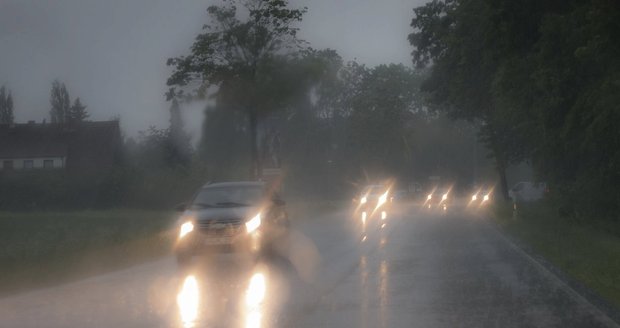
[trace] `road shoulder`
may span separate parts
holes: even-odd
[[[512,235],[497,223],[489,219],[489,226],[512,248],[535,266],[548,277],[555,280],[564,287],[567,292],[580,302],[590,305],[595,312],[592,314],[601,319],[608,318],[604,321],[612,321],[616,326],[620,327],[620,311],[613,304],[606,300],[579,281],[571,277],[559,268],[551,263],[541,255],[534,251],[529,245]]]

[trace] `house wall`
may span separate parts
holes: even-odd
[[[39,158],[20,158],[4,159],[0,159],[0,169],[4,170],[4,161],[9,160],[13,161],[13,170],[22,170],[24,167],[24,161],[29,160],[33,160],[33,169],[44,169],[44,160],[53,160],[53,169],[61,168],[65,168],[65,157],[41,157]]]

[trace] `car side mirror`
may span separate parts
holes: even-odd
[[[277,206],[282,206],[286,205],[286,202],[283,200],[279,198],[275,198],[271,201]]]
[[[175,206],[175,210],[178,212],[182,212],[186,210],[187,208],[187,204],[185,203],[181,203]]]

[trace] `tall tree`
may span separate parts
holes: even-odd
[[[9,124],[14,123],[13,101],[11,91],[6,92],[6,89],[3,85],[0,89],[0,123],[5,124]]]
[[[431,74],[423,84],[422,89],[430,94],[430,101],[437,107],[449,113],[452,117],[481,123],[480,138],[491,151],[496,164],[503,196],[508,200],[508,189],[506,170],[509,165],[525,159],[524,146],[517,125],[513,124],[512,119],[516,113],[498,102],[494,93],[495,73],[500,65],[500,61],[509,47],[514,47],[513,39],[504,37],[498,31],[506,30],[507,26],[499,26],[508,20],[502,18],[493,1],[483,0],[468,1],[450,0],[435,0],[415,9],[411,25],[415,31],[409,35],[409,40],[414,48],[412,55],[414,62],[419,68],[432,64]],[[502,15],[509,15],[513,12],[507,11]]]
[[[173,99],[170,109],[170,125],[168,130],[169,136],[169,143],[168,162],[173,163],[176,165],[185,165],[189,164],[192,150],[190,143],[190,137],[185,131],[180,107],[177,99]]]
[[[205,97],[210,87],[217,87],[220,98],[226,98],[225,103],[234,109],[244,112],[248,118],[252,160],[251,175],[259,178],[262,174],[262,167],[260,162],[257,137],[259,120],[266,113],[273,109],[274,99],[265,97],[261,90],[269,86],[274,57],[293,55],[303,43],[297,37],[298,29],[295,25],[301,21],[306,9],[289,9],[287,0],[250,0],[244,1],[232,0],[223,5],[208,7],[209,23],[204,26],[204,33],[198,35],[189,55],[168,60],[167,64],[176,68],[166,83],[173,87],[168,96],[183,96],[183,90],[178,91],[174,87],[187,87],[193,85],[190,96]],[[237,5],[242,5],[247,13],[238,11]]]
[[[404,177],[411,165],[411,158],[406,139],[407,131],[407,124],[412,118],[414,113],[420,110],[419,87],[421,77],[413,70],[402,65],[389,64],[391,65],[381,65],[368,70],[359,86],[359,90],[354,97],[350,100],[353,110],[350,117],[351,126],[350,143],[354,146],[359,157],[359,163],[364,163],[366,169],[380,175]]]
[[[620,193],[616,185],[620,182],[620,160],[617,105],[620,100],[620,63],[617,58],[620,51],[620,8],[614,0],[581,1],[577,0],[435,0],[414,10],[413,32],[408,38],[415,48],[412,54],[415,63],[421,66],[432,65],[432,74],[423,87],[431,93],[433,101],[454,116],[482,121],[481,138],[493,152],[500,174],[503,192],[506,185],[503,170],[509,163],[530,158],[539,176],[551,182],[565,203],[593,212],[608,209],[610,214],[620,209]]]
[[[201,136],[198,153],[202,161],[206,163],[209,178],[215,180],[240,178],[247,175],[247,166],[250,162],[248,126],[247,121],[247,117],[243,112],[239,111],[233,110],[220,103],[216,103],[214,106],[208,106],[205,110],[205,119],[203,123]]]
[[[71,105],[69,95],[65,85],[57,80],[53,80],[52,87],[50,95],[50,101],[51,107],[50,114],[51,122],[53,123],[62,124],[67,123],[69,118]]]
[[[72,123],[73,124],[80,123],[84,121],[89,117],[89,113],[86,110],[87,106],[83,105],[79,97],[77,97],[74,101],[73,105],[69,108],[68,115],[68,122]]]

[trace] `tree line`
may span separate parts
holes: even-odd
[[[167,128],[152,127],[132,138],[126,138],[119,166],[103,178],[98,176],[95,196],[85,200],[86,193],[79,192],[82,180],[70,185],[58,178],[53,184],[37,183],[32,185],[57,186],[40,194],[56,194],[60,200],[51,199],[48,206],[77,207],[125,206],[133,207],[168,208],[188,197],[206,181],[260,178],[263,164],[273,160],[264,149],[276,147],[265,136],[276,139],[287,191],[292,197],[346,198],[359,187],[391,178],[400,182],[401,189],[411,182],[425,183],[430,175],[442,176],[449,181],[459,181],[463,186],[492,180],[483,150],[476,153],[476,134],[483,124],[453,119],[427,102],[428,94],[420,88],[432,71],[398,64],[386,64],[368,67],[355,61],[346,61],[333,49],[314,49],[298,37],[297,23],[303,18],[306,8],[291,9],[285,0],[252,0],[240,2],[232,1],[207,8],[208,22],[186,55],[167,60],[173,71],[167,82],[171,89],[165,94],[170,103],[170,122]],[[201,136],[194,148],[184,128],[181,112],[185,103],[198,100],[207,100]],[[67,123],[74,119],[70,96],[64,84],[55,81],[51,87],[52,122]],[[65,189],[69,196],[59,197]]]
[[[90,116],[86,110],[86,106],[82,104],[79,97],[75,98],[72,105],[70,97],[65,84],[57,80],[53,80],[50,96],[50,102],[51,106],[50,115],[51,122],[57,124],[76,124],[84,121]]]
[[[470,150],[477,141],[472,137],[479,126],[462,122],[449,122],[443,114],[426,105],[425,95],[419,90],[427,71],[412,69],[403,65],[387,64],[370,68],[354,61],[346,62],[332,49],[312,49],[307,42],[298,38],[298,25],[307,8],[289,8],[287,1],[253,0],[244,2],[233,1],[207,7],[208,22],[191,47],[188,55],[169,59],[167,64],[175,69],[167,82],[170,87],[167,99],[187,101],[207,98],[211,103],[206,110],[201,140],[197,150],[197,157],[205,163],[211,176],[225,178],[260,178],[264,159],[260,153],[259,126],[269,130],[270,122],[279,125],[288,178],[313,186],[320,191],[337,191],[327,183],[317,182],[339,180],[345,189],[352,184],[365,183],[387,177],[397,177],[402,181],[423,180],[434,173],[473,183],[472,168],[475,163]],[[447,130],[433,134],[440,126]],[[453,129],[447,125],[460,126]]]
[[[422,83],[422,90],[429,94],[430,103],[451,116],[477,122],[481,125],[480,138],[490,149],[502,181],[502,190],[506,195],[505,168],[512,163],[527,161],[532,164],[540,180],[550,182],[552,194],[575,216],[584,213],[615,216],[620,207],[620,189],[616,188],[620,180],[620,111],[617,106],[620,102],[620,7],[614,0],[544,0],[434,0],[415,9],[409,41],[414,47],[412,58],[418,67],[429,67],[430,74]]]
[[[86,109],[88,107],[83,105],[79,97],[75,98],[72,104],[65,84],[57,80],[53,80],[50,94],[50,102],[51,108],[49,113],[51,123],[60,124],[77,124],[86,120],[90,115]],[[0,87],[0,124],[11,124],[15,123],[14,104],[11,91],[4,86]]]
[[[7,92],[5,85],[0,88],[0,124],[12,124],[14,121],[14,111],[13,107],[14,105],[12,95],[10,90]]]

